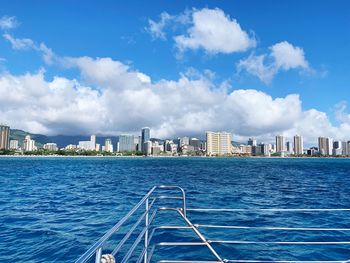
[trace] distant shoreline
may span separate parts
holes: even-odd
[[[136,158],[149,158],[153,159],[160,158],[184,158],[182,159],[189,158],[207,158],[211,159],[218,158],[222,158],[243,159],[250,159],[248,158],[257,159],[350,159],[350,157],[332,157],[334,156],[326,157],[313,156],[307,157],[297,157],[289,156],[285,157],[275,156],[266,157],[262,156],[118,156],[114,155],[110,156],[97,156],[91,155],[93,156],[81,155],[0,155],[0,158],[29,158],[27,159],[36,158],[45,158],[49,159],[56,158],[74,158],[72,159],[79,158],[101,158],[99,159],[108,158]]]

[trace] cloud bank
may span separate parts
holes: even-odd
[[[305,135],[305,141],[314,142],[318,135],[331,136],[344,140],[350,132],[350,120],[346,119],[337,127],[333,126],[325,113],[312,109],[303,112],[301,98],[296,94],[291,94],[281,98],[274,98],[263,92],[252,89],[244,90],[240,89],[228,92],[224,85],[215,85],[207,75],[201,74],[194,75],[183,74],[176,80],[163,80],[155,82],[146,74],[118,61],[106,58],[77,57],[61,58],[61,63],[68,68],[77,68],[81,74],[79,80],[56,76],[51,80],[46,80],[44,70],[19,76],[3,72],[0,77],[0,119],[14,127],[36,133],[53,134],[88,134],[92,133],[116,135],[122,132],[138,133],[142,126],[151,126],[153,136],[164,138],[182,135],[204,135],[205,130],[226,130],[234,133],[237,139],[245,139],[249,136],[258,136],[270,141],[276,133],[283,133],[288,136],[299,134]],[[346,109],[342,108],[343,116]]]

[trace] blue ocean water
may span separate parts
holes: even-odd
[[[73,262],[134,206],[153,185],[165,184],[181,186],[187,191],[188,207],[225,208],[350,208],[350,159],[314,159],[224,158],[0,158],[0,262]],[[195,223],[203,224],[300,227],[298,226],[350,228],[350,212],[341,212],[293,213],[283,212],[245,213],[189,212],[189,218]],[[238,259],[329,260],[343,260],[350,259],[350,245],[272,245],[268,244],[250,245],[214,245],[214,247],[224,258]],[[201,229],[208,238],[225,240],[282,241],[350,241],[350,231],[303,232],[278,230],[274,231]],[[189,259],[206,257],[212,259],[205,248],[193,248],[189,251],[183,247],[158,249],[157,258],[169,259],[178,258]],[[159,232],[156,239],[174,241],[186,238],[196,240],[195,236],[186,230],[168,232]],[[174,220],[170,215],[162,220]]]

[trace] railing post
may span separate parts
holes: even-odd
[[[96,250],[95,263],[101,263],[102,251],[102,247],[100,247]]]
[[[187,211],[186,202],[186,195],[185,191],[181,188],[181,190],[183,197],[183,213],[185,217],[187,217],[187,213],[186,209]]]
[[[144,263],[147,263],[148,257],[148,240],[149,228],[148,230],[149,224],[149,198],[147,198],[145,204],[146,213],[145,218],[145,225],[146,229],[145,234],[145,244],[144,242],[145,250],[144,259]]]

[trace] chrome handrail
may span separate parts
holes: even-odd
[[[159,260],[158,263],[211,263],[238,262],[261,263],[285,263],[289,262],[300,263],[310,262],[327,263],[350,263],[350,259],[342,260],[291,261],[285,260],[280,260],[228,259],[224,258],[214,249],[213,245],[217,244],[236,245],[258,244],[271,245],[331,245],[335,246],[340,245],[350,245],[350,241],[346,240],[342,241],[293,241],[229,240],[211,239],[203,235],[200,231],[203,229],[221,229],[225,230],[240,229],[250,229],[256,231],[276,231],[280,230],[285,231],[350,231],[350,228],[324,227],[295,227],[273,226],[253,226],[231,225],[209,224],[197,224],[188,218],[187,212],[196,213],[208,213],[212,212],[221,213],[252,213],[263,213],[267,212],[271,213],[310,213],[350,212],[350,208],[187,208],[186,197],[186,193],[182,187],[161,185],[152,187],[146,195],[114,226],[76,261],[76,263],[83,263],[95,257],[95,263],[101,263],[102,254],[104,247],[109,239],[120,230],[120,229],[140,208],[144,206],[144,210],[131,226],[128,226],[128,230],[110,254],[116,256],[142,222],[144,222],[144,226],[139,232],[131,246],[125,253],[122,259],[116,262],[126,263],[129,262],[140,242],[144,239],[143,247],[137,258],[136,263],[150,263],[158,247],[167,246],[202,246],[207,247],[208,251],[213,257],[214,260]],[[157,231],[162,229],[187,229],[193,232],[197,237],[198,241],[180,241],[182,242],[171,241],[163,242],[158,240],[153,241]],[[152,225],[158,213],[158,212],[167,211],[176,213],[184,223],[184,225]],[[165,199],[173,201],[182,200],[182,206],[178,207],[161,206],[156,202]],[[171,191],[166,194],[160,191],[158,196],[156,190],[176,190],[181,191],[181,196],[173,195],[175,191]],[[151,209],[156,206],[155,210],[150,214]]]
[[[90,259],[95,255],[95,263],[101,263],[102,253],[103,247],[108,240],[123,226],[125,222],[129,220],[136,211],[138,211],[141,206],[145,204],[145,212],[137,223],[139,224],[133,226],[130,231],[126,234],[127,238],[122,240],[125,243],[132,233],[141,222],[144,217],[145,219],[145,227],[141,232],[139,238],[140,239],[145,235],[145,244],[146,252],[144,258],[146,263],[147,261],[148,233],[150,221],[149,220],[149,211],[151,206],[149,204],[149,200],[153,193],[158,189],[175,189],[180,190],[182,195],[180,199],[184,200],[183,201],[183,206],[181,209],[186,216],[186,195],[184,190],[180,187],[176,186],[161,185],[159,186],[154,186],[126,215],[103,236],[84,253],[75,263],[82,263],[86,262]],[[155,197],[152,204],[158,199],[170,199],[171,196],[160,196],[160,198]],[[118,252],[120,248],[115,252],[114,254]],[[179,199],[178,197],[174,199]]]

